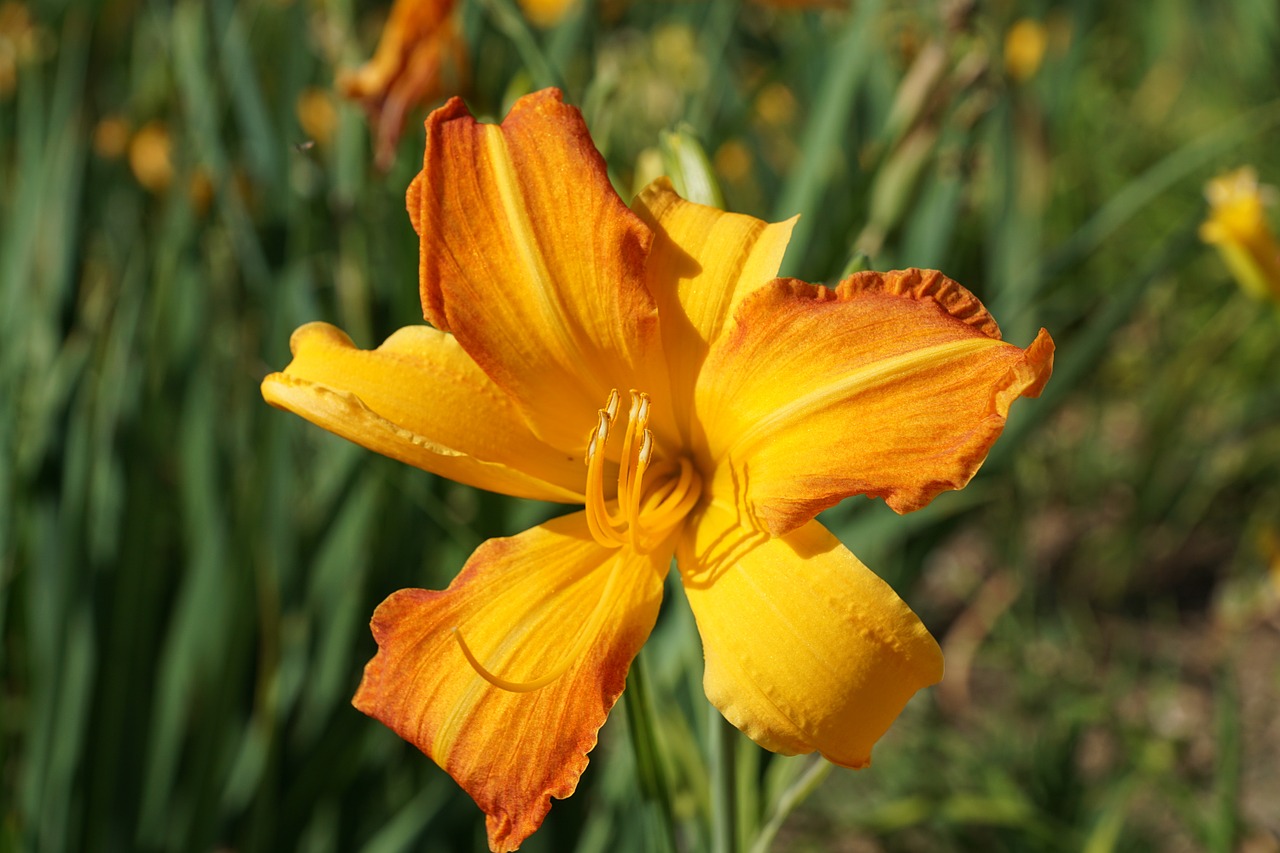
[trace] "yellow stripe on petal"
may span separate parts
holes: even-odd
[[[652,235],[643,222],[625,206],[614,191],[578,110],[562,103],[558,91],[548,90],[520,98],[501,125],[478,124],[457,98],[428,117],[423,168],[406,197],[420,237],[420,287],[425,317],[436,327],[450,331],[491,378],[508,393],[533,430],[548,443],[581,455],[599,403],[614,388],[628,388],[661,367],[657,312],[644,280],[644,266]],[[666,379],[653,384],[665,407]]]
[[[705,656],[704,687],[708,697],[726,718],[763,747],[786,755],[819,751],[830,761],[848,767],[864,767],[870,760],[872,746],[885,733],[915,692],[942,679],[942,651],[918,618],[884,581],[869,570],[816,520],[775,539],[742,527],[732,513],[714,503],[683,541],[677,555],[685,591],[697,621]]]
[[[797,218],[776,224],[686,201],[678,196],[665,176],[652,183],[633,202],[633,208],[655,234],[646,270],[648,286],[657,303],[661,320],[663,345],[672,389],[672,411],[685,443],[702,441],[691,418],[693,387],[712,341],[718,338],[741,300],[776,277]]]
[[[265,400],[374,451],[462,483],[515,496],[563,502],[582,502],[582,461],[544,444],[532,435],[513,404],[461,348],[452,336],[423,325],[400,329],[375,350],[358,350],[346,334],[327,323],[312,323],[299,328],[290,340],[293,359],[284,372],[268,375],[261,385]]]
[[[402,590],[389,597],[375,612],[371,625],[380,650],[368,667],[353,703],[429,755],[461,785],[485,812],[492,850],[512,851],[541,824],[554,799],[572,795],[607,715],[624,687],[627,669],[655,623],[671,554],[645,556],[596,544],[581,512],[550,521],[515,537],[484,542],[446,591]],[[466,653],[456,637],[465,636]],[[502,689],[494,680],[518,689]]]
[[[895,273],[858,273],[834,291],[789,280],[777,280],[742,302],[733,328],[712,347],[697,388],[697,407],[716,468],[710,491],[722,500],[739,505],[753,523],[776,534],[795,528],[845,497],[859,493],[881,497],[899,513],[918,509],[943,490],[963,487],[974,475],[1003,429],[1010,405],[1020,396],[1037,396],[1052,371],[1053,342],[1044,331],[1027,350],[1001,342],[998,328],[976,297],[939,273],[911,270]]]

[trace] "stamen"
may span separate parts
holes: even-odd
[[[603,624],[606,611],[606,604],[611,600],[619,573],[618,569],[623,560],[618,556],[613,559],[608,578],[590,617],[577,634],[569,650],[551,671],[539,678],[522,682],[505,679],[497,675],[480,663],[464,639],[458,627],[452,627],[452,634],[469,665],[486,681],[496,687],[511,692],[522,693],[535,691],[552,683],[563,675],[582,655],[591,641],[598,633]]]
[[[605,459],[605,447],[608,441],[609,427],[612,420],[607,409],[600,409],[598,425],[589,440],[586,456],[588,470],[586,490],[586,519],[593,538],[605,547],[616,547],[624,543],[616,528],[614,520],[610,518],[604,503],[603,470]],[[609,403],[614,404],[614,414],[616,418],[616,392],[612,392]]]
[[[648,427],[651,402],[647,394],[633,390],[619,465],[615,507],[611,512],[604,491],[605,449],[616,417],[619,399],[616,389],[611,392],[605,408],[599,410],[599,420],[589,439],[587,449],[586,519],[593,538],[602,546],[614,548],[627,544],[640,553],[648,553],[660,545],[670,531],[692,508],[699,496],[701,481],[688,459],[660,461],[655,471],[656,488],[646,493],[645,480],[655,456],[655,439]]]
[[[628,419],[628,425],[624,440],[619,478],[618,499],[620,515],[617,521],[620,525],[627,520],[626,508],[630,506],[633,492],[637,492],[641,476],[636,473],[636,461],[632,453],[635,436],[645,430],[648,422],[649,400],[647,394],[631,390],[631,404]]]
[[[634,549],[640,550],[640,523],[642,490],[641,485],[652,455],[653,437],[649,429],[644,429],[641,440],[641,446],[637,455],[632,480],[628,484],[626,499],[626,518],[630,535],[630,543]]]

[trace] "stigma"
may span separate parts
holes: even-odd
[[[639,553],[649,553],[661,545],[697,502],[701,491],[701,479],[687,458],[655,460],[655,440],[648,426],[651,402],[647,394],[633,389],[622,442],[615,502],[611,508],[605,492],[606,448],[618,423],[620,397],[615,388],[597,414],[597,422],[588,439],[585,458],[587,468],[586,497],[586,519],[593,538],[603,546],[613,548],[628,546]]]

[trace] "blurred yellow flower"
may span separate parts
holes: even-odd
[[[1210,207],[1208,218],[1200,227],[1199,233],[1202,240],[1215,246],[1232,274],[1245,292],[1256,298],[1269,298],[1280,301],[1280,246],[1266,219],[1264,206],[1273,202],[1274,189],[1259,185],[1256,170],[1246,166],[1219,176],[1206,183],[1205,195]]]
[[[333,96],[328,90],[313,87],[306,89],[299,95],[295,104],[295,112],[301,128],[308,139],[314,141],[321,146],[328,145],[337,126],[338,116]]]
[[[0,97],[8,97],[16,86],[19,66],[38,60],[46,52],[45,48],[49,40],[47,31],[33,22],[26,6],[18,2],[2,2],[0,6]]]
[[[531,22],[540,27],[549,27],[560,21],[576,4],[578,0],[519,0],[519,4],[526,18]]]
[[[169,130],[163,121],[153,120],[141,127],[133,137],[129,145],[128,155],[130,167],[138,183],[150,192],[160,193],[166,190],[172,182],[174,171],[172,159],[172,143]]]
[[[1034,76],[1039,69],[1045,53],[1048,41],[1046,28],[1041,22],[1027,18],[1023,18],[1014,23],[1006,33],[1004,45],[1004,64],[1006,72],[1014,81],[1023,82]]]
[[[750,176],[753,162],[753,156],[750,150],[742,140],[734,138],[724,141],[717,150],[714,156],[714,164],[717,172],[726,180],[732,183],[740,183],[744,181]]]
[[[129,146],[131,129],[128,121],[119,116],[106,116],[99,120],[94,129],[92,139],[92,146],[96,155],[103,159],[112,160],[122,156]]]
[[[781,8],[801,9],[812,8],[824,8],[828,9],[847,8],[850,4],[850,0],[756,0],[756,2]]]

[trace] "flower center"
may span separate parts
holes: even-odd
[[[602,546],[614,548],[628,545],[638,553],[650,553],[660,545],[697,502],[701,489],[701,480],[689,459],[661,460],[654,464],[654,437],[648,428],[650,400],[647,394],[633,390],[620,461],[615,507],[610,509],[604,491],[605,450],[617,421],[619,397],[616,389],[611,391],[605,407],[599,410],[597,423],[588,441],[585,460],[588,469],[586,489],[586,518],[593,537]]]
[[[604,493],[605,450],[618,415],[619,397],[617,390],[612,390],[604,408],[599,410],[597,424],[589,438],[585,458],[587,468],[586,519],[593,538],[602,546],[616,549],[626,545],[644,555],[658,548],[695,505],[701,493],[701,479],[688,459],[654,461],[654,438],[648,427],[650,401],[647,394],[633,390],[623,443],[615,505],[611,509]],[[475,655],[457,627],[452,628],[452,634],[469,665],[487,682],[506,691],[522,693],[537,690],[556,681],[584,654],[601,629],[618,580],[620,566],[626,561],[618,554],[609,561],[608,577],[595,607],[560,660],[543,676],[524,682],[507,679],[491,671]]]

